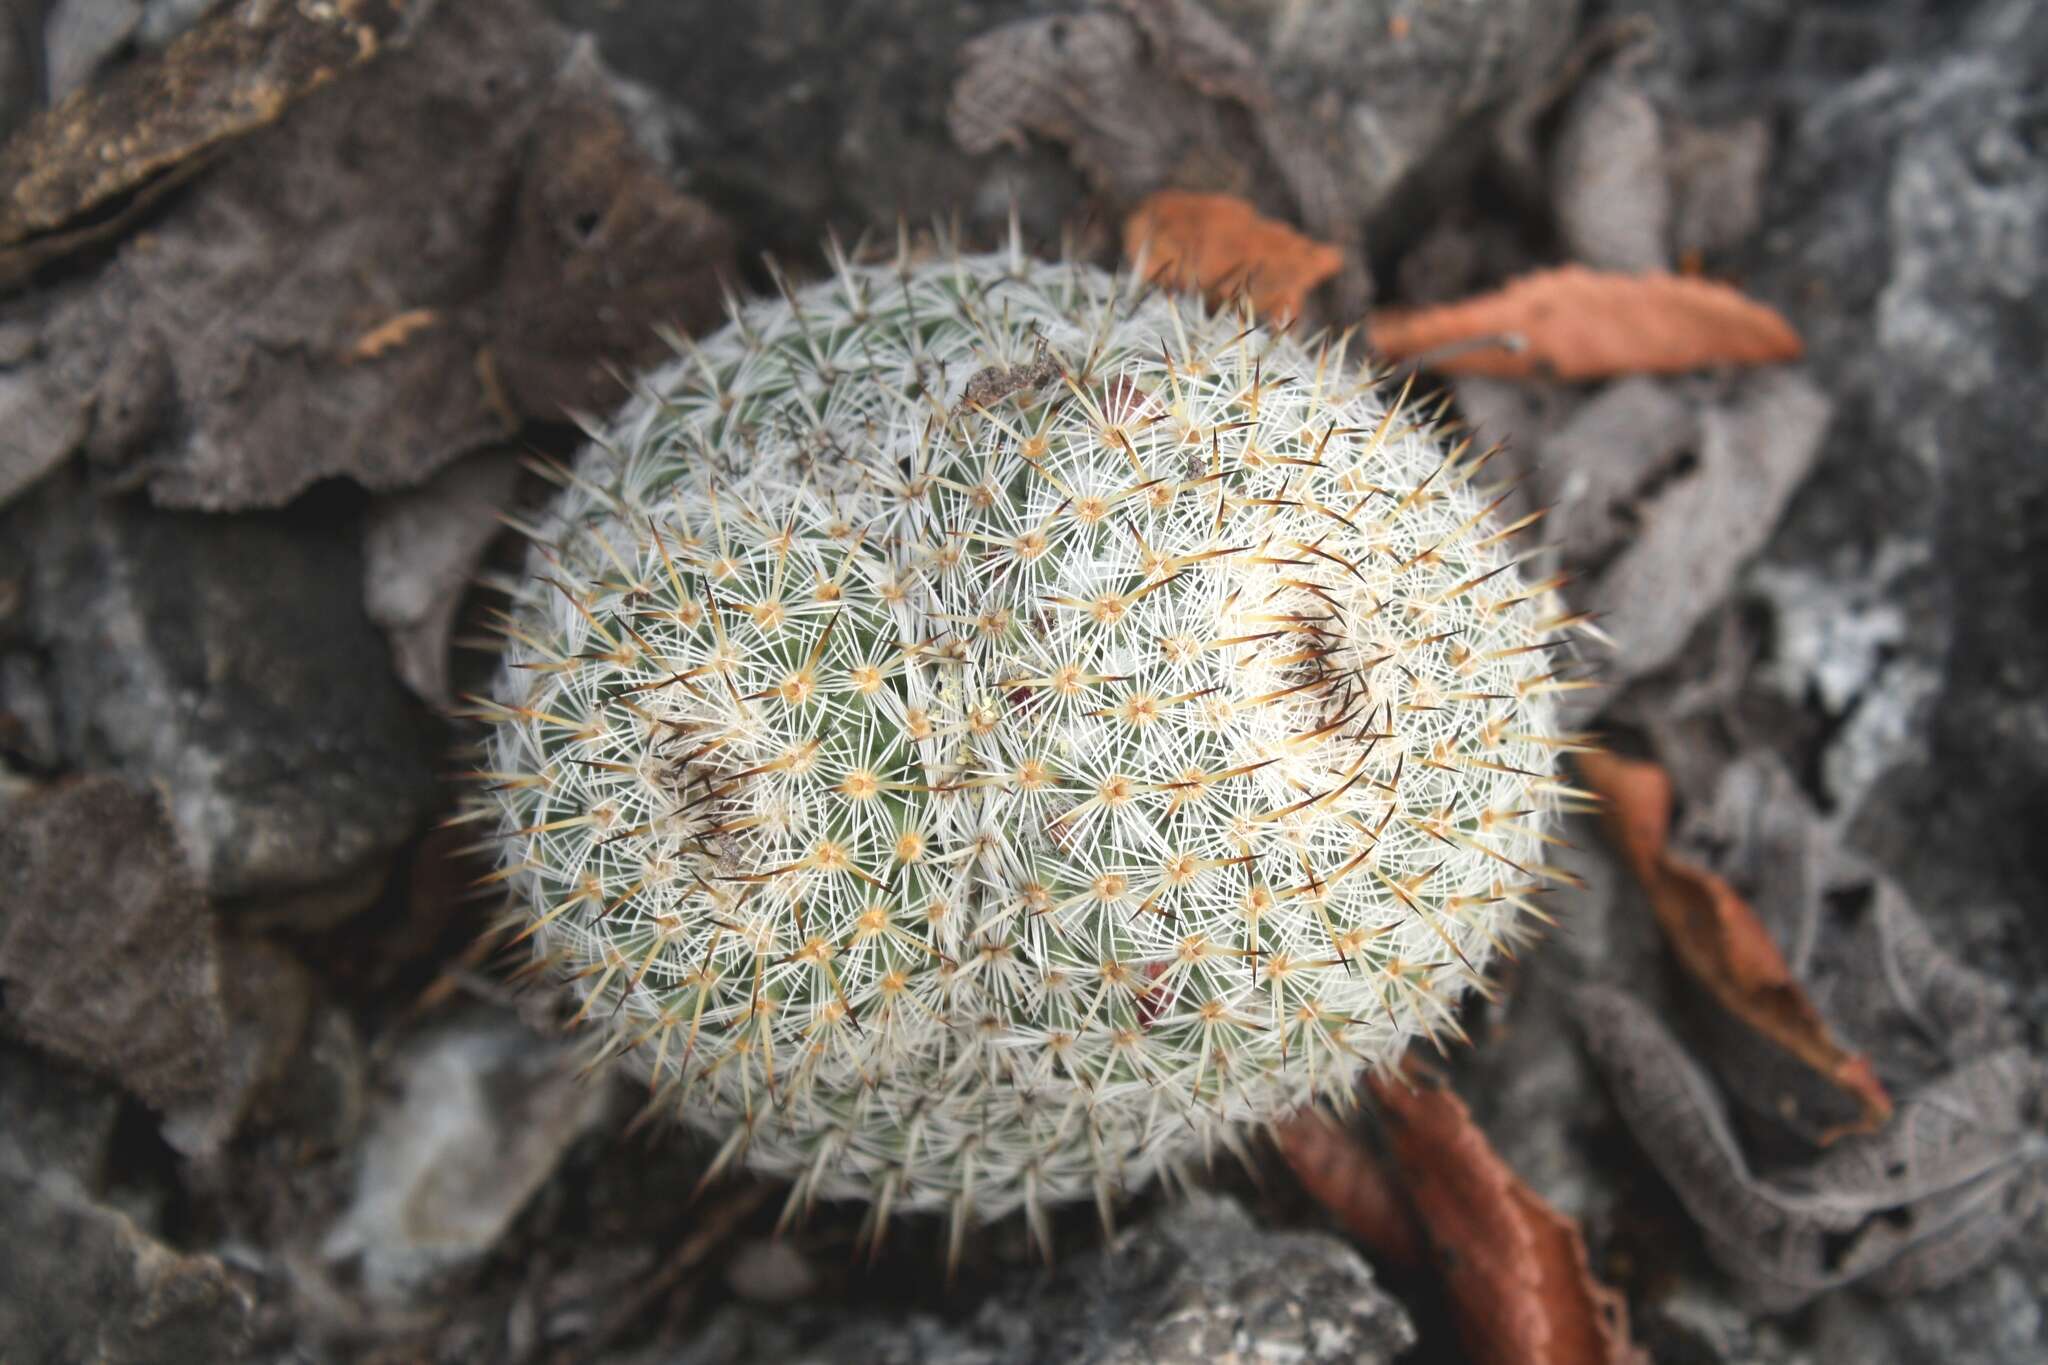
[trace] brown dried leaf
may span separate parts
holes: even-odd
[[[1386,1165],[1321,1110],[1308,1107],[1272,1129],[1274,1143],[1305,1191],[1333,1214],[1346,1229],[1372,1252],[1376,1262],[1409,1269],[1424,1259],[1419,1230],[1405,1193],[1390,1177]]]
[[[1142,260],[1147,280],[1171,289],[1203,292],[1212,302],[1243,292],[1261,317],[1283,325],[1297,317],[1308,292],[1341,270],[1345,257],[1339,248],[1305,237],[1286,224],[1261,217],[1249,202],[1235,196],[1166,190],[1148,196],[1124,223],[1124,251],[1134,261]]]
[[[1874,1135],[1847,1138],[1826,1157],[1789,1177],[1766,1179],[1754,1175],[1707,1076],[1649,1008],[1622,990],[1590,985],[1582,990],[1578,1011],[1589,1051],[1609,1083],[1625,1122],[1701,1228],[1716,1259],[1767,1309],[1787,1310],[1829,1290],[1862,1280],[1889,1292],[1910,1292],[1954,1281],[1998,1250],[2048,1199],[2048,1141],[2027,1113],[2048,1074],[2024,1049],[2010,1048],[1985,1055],[1907,1098],[1893,1123]]]
[[[1479,1365],[1648,1365],[1630,1340],[1624,1296],[1594,1278],[1579,1227],[1527,1188],[1496,1154],[1462,1102],[1452,1091],[1374,1080],[1370,1087],[1387,1119],[1391,1148],[1405,1189],[1426,1228],[1454,1304],[1466,1350]]]
[[[1604,814],[1612,840],[1644,888],[1668,943],[1691,979],[1762,1044],[1757,1064],[1772,1069],[1792,1061],[1826,1084],[1822,1094],[1808,1098],[1793,1067],[1781,1090],[1783,1103],[1831,1111],[1833,1119],[1810,1126],[1821,1146],[1847,1134],[1874,1131],[1891,1117],[1892,1103],[1868,1059],[1841,1046],[1791,971],[1781,951],[1749,905],[1722,878],[1673,855],[1668,848],[1672,802],[1671,781],[1659,765],[1606,754],[1584,754],[1578,760],[1585,782],[1610,802]],[[1832,1102],[1846,1097],[1854,1107],[1837,1110]]]
[[[363,333],[348,350],[347,359],[352,362],[371,360],[404,345],[413,334],[440,321],[440,314],[434,309],[418,308],[398,313]]]
[[[1353,178],[1334,174],[1325,154],[1327,144],[1274,98],[1256,54],[1195,0],[1113,0],[1091,11],[1023,20],[991,30],[962,47],[963,73],[954,86],[947,120],[956,144],[973,155],[1043,137],[1062,145],[1092,187],[1120,213],[1149,193],[1168,188],[1250,194],[1267,203],[1286,203],[1313,234],[1348,247],[1337,289],[1341,307],[1355,313],[1371,292],[1360,228],[1366,211]]]
[[[0,150],[0,245],[59,230],[212,147],[274,121],[296,99],[379,52],[398,25],[404,6],[389,0],[318,6],[243,1],[218,13],[169,45],[160,55],[130,64],[108,80],[81,89],[31,122]]]
[[[1520,338],[1519,350],[1500,344],[1471,345],[1429,363],[1440,372],[1525,378],[1548,372],[1569,381],[1638,373],[1673,373],[1720,365],[1765,364],[1796,359],[1803,351],[1799,336],[1779,312],[1722,283],[1658,273],[1639,275],[1610,274],[1570,265],[1529,274],[1496,291],[1458,303],[1418,309],[1380,309],[1369,314],[1368,329],[1375,350],[1393,360],[1414,359],[1442,349],[1497,338]]]

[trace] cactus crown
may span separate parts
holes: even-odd
[[[1453,1009],[1493,955],[1521,935],[1553,871],[1540,861],[1559,739],[1548,735],[1555,647],[1570,626],[1550,588],[1524,584],[1476,477],[1485,459],[1346,368],[1341,339],[1318,347],[1015,252],[896,268],[838,265],[837,279],[734,310],[731,326],[654,374],[574,468],[503,622],[509,664],[487,714],[489,801],[522,931],[575,987],[610,1052],[636,1056],[664,1106],[723,1140],[719,1160],[793,1178],[792,1210],[815,1196],[873,1199],[878,1230],[891,1208],[948,1208],[955,1227],[1016,1208],[1091,1194],[1100,1201],[1372,1067],[1391,1065],[1414,1034],[1457,1029]]]

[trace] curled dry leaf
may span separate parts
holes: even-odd
[[[1801,1125],[1823,1146],[1846,1134],[1875,1131],[1891,1117],[1892,1102],[1867,1058],[1842,1047],[1791,971],[1779,947],[1748,904],[1722,878],[1671,854],[1667,847],[1673,798],[1669,778],[1657,764],[1606,754],[1582,754],[1577,761],[1586,783],[1609,801],[1604,816],[1614,845],[1641,883],[1669,944],[1689,977],[1760,1045],[1752,1052],[1757,1075],[1778,1088],[1777,1106],[1818,1110],[1834,1116],[1829,1120]],[[1814,1095],[1800,1082],[1810,1076],[1824,1083]]]
[[[1412,1209],[1386,1165],[1322,1110],[1308,1107],[1272,1129],[1274,1144],[1305,1191],[1333,1214],[1342,1225],[1371,1251],[1376,1262],[1406,1269],[1422,1263],[1423,1247]]]
[[[1795,359],[1803,352],[1799,335],[1779,312],[1722,283],[1661,273],[1630,275],[1566,266],[1525,275],[1498,291],[1456,303],[1426,308],[1374,310],[1367,320],[1373,348],[1391,360],[1417,359],[1448,348],[1458,348],[1430,363],[1441,372],[1522,378],[1548,373],[1565,380],[1584,380],[1636,373],[1674,373],[1715,366],[1767,364]],[[1518,338],[1521,344],[1473,344],[1495,339]]]
[[[1054,14],[1005,24],[965,44],[948,114],[949,128],[959,147],[973,155],[1043,137],[1065,147],[1074,165],[1119,213],[1152,192],[1168,188],[1254,192],[1265,202],[1286,203],[1311,233],[1349,248],[1336,288],[1346,312],[1360,311],[1370,291],[1360,231],[1367,209],[1355,177],[1335,173],[1325,155],[1326,144],[1272,94],[1256,53],[1196,0],[1100,0],[1084,12]]]
[[[1448,1090],[1376,1080],[1370,1085],[1388,1124],[1390,1146],[1405,1189],[1435,1249],[1469,1355],[1481,1365],[1646,1365],[1648,1359],[1631,1343],[1623,1295],[1594,1278],[1579,1227],[1530,1190],[1497,1155],[1461,1100]]]
[[[1980,1265],[2009,1241],[2048,1200],[2048,1140],[2032,1107],[2048,1078],[2048,1068],[2020,1047],[2003,1048],[1978,1057],[1906,1098],[1895,1121],[1877,1134],[1848,1138],[1815,1164],[1767,1179],[1753,1172],[1708,1077],[1647,1006],[1618,988],[1587,986],[1577,1008],[1589,1051],[1609,1083],[1627,1126],[1703,1230],[1709,1250],[1763,1308],[1787,1311],[1829,1290],[1860,1281],[1884,1292],[1907,1293],[1948,1284]]]
[[[1337,273],[1345,261],[1341,249],[1306,237],[1283,223],[1261,217],[1251,204],[1235,196],[1166,190],[1148,196],[1124,222],[1124,251],[1133,261],[1142,260],[1148,281],[1173,289],[1200,291],[1213,301],[1243,292],[1261,317],[1284,325],[1299,314],[1308,292]]]

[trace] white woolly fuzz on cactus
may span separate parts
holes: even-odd
[[[1083,1196],[1102,1202],[1398,1057],[1413,1037],[1455,1030],[1459,998],[1526,929],[1555,872],[1543,857],[1559,787],[1550,702],[1572,616],[1517,570],[1514,527],[1495,523],[1478,452],[1345,365],[1342,342],[1308,345],[1075,266],[1030,263],[1014,253],[892,268],[840,266],[836,280],[736,310],[731,326],[655,374],[574,468],[503,622],[509,664],[487,714],[490,806],[523,933],[582,996],[582,1015],[653,1080],[658,1104],[719,1140],[720,1159],[793,1180],[792,1209],[818,1196],[951,1211],[955,1226],[1027,1207]]]

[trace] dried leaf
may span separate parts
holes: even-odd
[[[440,315],[433,309],[419,308],[401,312],[363,333],[348,350],[347,359],[357,362],[374,359],[405,344],[413,334],[440,321]]]
[[[1124,251],[1130,259],[1143,262],[1147,280],[1171,289],[1202,292],[1214,302],[1242,291],[1260,316],[1284,325],[1299,314],[1307,293],[1342,268],[1345,256],[1339,248],[1305,237],[1286,224],[1261,217],[1249,202],[1231,195],[1161,191],[1146,198],[1124,223]]]
[[[1219,146],[1228,138],[1218,103],[1225,100],[1253,109],[1269,102],[1255,56],[1196,5],[1176,0],[1170,16],[1099,11],[1016,22],[992,30],[962,47],[963,73],[954,86],[948,119],[955,142],[976,155],[1003,145],[1023,146],[1032,134],[1066,144],[1076,164],[1100,192],[1128,200],[1163,185],[1194,148]],[[1190,41],[1157,42],[1161,23]],[[1134,87],[1146,91],[1143,101],[1128,98]]]
[[[1290,201],[1299,220],[1319,237],[1344,244],[1339,305],[1354,312],[1371,293],[1360,228],[1366,208],[1352,179],[1332,172],[1321,140],[1275,101],[1256,55],[1195,0],[1115,0],[1092,11],[1023,20],[991,30],[963,47],[964,72],[954,86],[947,122],[957,144],[971,155],[1026,144],[1033,135],[1060,143],[1095,190],[1121,209],[1163,188],[1257,193],[1262,199]]]
[[[1391,1148],[1407,1192],[1438,1255],[1469,1355],[1480,1365],[1617,1365],[1648,1360],[1630,1342],[1624,1296],[1594,1278],[1579,1227],[1529,1190],[1499,1158],[1461,1100],[1449,1091],[1376,1081],[1370,1086],[1388,1121]]]
[[[1804,977],[1817,1004],[1841,1030],[1877,1055],[1889,1078],[1901,1073],[1930,1075],[2015,1042],[2021,1030],[2012,1015],[2012,990],[1957,960],[1943,948],[1895,883],[1876,876],[1867,888],[1835,889],[1835,895],[1813,897],[1812,914],[1827,921]]]
[[[1778,312],[1721,283],[1658,273],[1639,275],[1610,274],[1570,265],[1526,275],[1498,291],[1453,304],[1409,310],[1381,309],[1370,314],[1367,328],[1376,351],[1392,360],[1414,359],[1445,348],[1465,347],[1430,363],[1443,373],[1529,377],[1547,372],[1569,381],[1638,373],[1673,373],[1721,365],[1776,363],[1797,358],[1803,351],[1799,336]],[[1469,344],[1518,337],[1520,349],[1500,344]]]
[[[1891,1116],[1892,1103],[1867,1058],[1841,1047],[1791,971],[1777,945],[1752,910],[1722,878],[1671,854],[1667,848],[1672,802],[1670,779],[1658,765],[1605,754],[1584,754],[1578,760],[1586,783],[1610,801],[1605,817],[1618,850],[1642,884],[1667,940],[1687,973],[1728,1014],[1766,1044],[1761,1061],[1795,1060],[1853,1104],[1851,1109],[1839,1112],[1826,1094],[1809,1095],[1796,1070],[1774,1089],[1773,1107],[1801,1106],[1836,1113],[1835,1120],[1806,1125],[1823,1146],[1848,1133],[1874,1131]]]
[[[59,230],[210,148],[274,121],[293,101],[381,50],[399,22],[404,6],[388,0],[321,6],[256,3],[243,0],[183,35],[157,56],[131,63],[107,81],[85,87],[34,120],[0,150],[0,246]]]
[[[1320,1109],[1307,1108],[1272,1129],[1275,1145],[1306,1192],[1331,1212],[1347,1230],[1372,1252],[1375,1262],[1405,1268],[1419,1265],[1423,1258],[1420,1232],[1404,1191],[1389,1177],[1388,1167]]]
[[[1589,985],[1580,996],[1579,1016],[1591,1054],[1608,1081],[1624,1120],[1701,1228],[1715,1257],[1765,1308],[1790,1309],[1825,1291],[1861,1280],[1898,1293],[1951,1282],[1989,1257],[2048,1200],[2048,1140],[2029,1116],[2029,1105],[2048,1078],[2048,1068],[2019,1048],[1987,1055],[1906,1099],[1893,1123],[1878,1134],[1847,1139],[1824,1159],[1792,1175],[1766,1180],[1753,1174],[1708,1078],[1648,1007],[1621,990]]]
[[[1583,84],[1565,105],[1550,157],[1551,208],[1566,252],[1573,261],[1603,271],[1657,271],[1669,269],[1670,189],[1659,110],[1627,63],[1620,63]]]
[[[1767,543],[1783,510],[1818,459],[1834,405],[1800,370],[1777,369],[1744,375],[1697,409],[1697,468],[1642,487],[1633,503],[1638,530],[1602,571],[1584,604],[1601,613],[1601,625],[1626,646],[1617,652],[1616,672],[1635,678],[1668,665],[1681,654],[1691,633],[1734,589],[1739,572]],[[1548,444],[1546,457],[1560,456],[1556,444]]]

